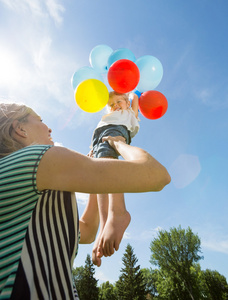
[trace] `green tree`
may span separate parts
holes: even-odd
[[[160,283],[157,287],[159,294],[165,290],[164,285],[167,286],[167,281],[172,288],[166,288],[173,292],[174,296],[170,295],[169,297],[176,297],[176,299],[189,299],[194,300],[199,299],[200,292],[196,281],[198,277],[193,273],[194,263],[198,262],[203,257],[199,255],[200,249],[200,240],[198,236],[189,228],[187,230],[183,229],[179,226],[178,228],[171,228],[170,232],[163,230],[159,231],[158,236],[151,243],[150,248],[152,253],[150,261],[151,263],[160,267],[160,279],[163,278],[163,284],[161,284],[161,280],[157,281]],[[165,298],[169,300],[173,298]]]
[[[99,290],[97,286],[97,282],[99,281],[94,278],[95,270],[95,268],[94,268],[89,254],[88,254],[85,261],[85,265],[84,267],[80,267],[73,270],[73,277],[79,296],[80,300],[86,300],[90,299],[97,300],[98,298]]]
[[[190,300],[192,299],[187,290],[183,281],[178,274],[169,274],[171,273],[165,271],[161,271],[161,269],[155,269],[152,274],[153,282],[154,285],[157,292],[155,295],[159,295],[158,298],[161,299],[168,300],[166,299],[173,300]],[[197,263],[190,269],[191,276],[191,280],[193,287],[192,286],[193,291],[194,299],[205,299],[200,296],[203,295],[201,291],[201,285],[199,277],[200,267]]]
[[[82,289],[83,277],[84,267],[82,266],[75,268],[72,270],[73,280],[75,286],[77,290],[78,291]]]
[[[99,300],[115,300],[119,299],[117,297],[117,293],[116,288],[108,281],[106,282],[101,284],[99,288]]]
[[[138,261],[133,251],[133,249],[130,244],[128,244],[122,259],[124,266],[121,270],[121,274],[118,281],[116,282],[116,286],[118,295],[121,300],[142,300],[146,299],[146,291],[145,287],[146,285],[144,282],[144,278],[139,265],[137,267],[136,264]]]
[[[205,299],[214,300],[227,300],[228,298],[228,285],[225,277],[218,272],[216,271],[212,271],[208,269],[204,270],[206,271],[202,271],[202,278],[204,290]]]
[[[142,274],[143,274],[145,286],[147,297],[151,296],[151,300],[154,297],[157,291],[155,286],[155,282],[153,274],[154,274],[154,271],[152,269],[146,268],[142,268],[144,269],[141,269]]]

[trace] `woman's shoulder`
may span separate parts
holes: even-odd
[[[52,147],[52,145],[32,145],[25,147],[13,152],[6,156],[0,159],[0,162],[12,160],[10,159],[21,159],[24,157],[28,158],[26,157],[30,156],[32,157],[36,156],[38,157],[43,155],[48,149]]]

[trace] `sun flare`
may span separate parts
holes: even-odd
[[[14,53],[10,52],[5,49],[0,48],[0,82],[2,86],[8,86],[13,84],[18,79],[20,71],[20,67],[19,66],[16,55]]]

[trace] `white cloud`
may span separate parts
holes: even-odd
[[[214,223],[212,221],[208,221],[210,222],[205,223],[199,227],[194,228],[194,230],[199,236],[201,241],[201,245],[202,251],[203,252],[206,250],[208,250],[221,253],[228,254],[228,234],[227,227],[222,224],[218,222]]]
[[[99,281],[105,282],[109,281],[110,283],[114,283],[115,281],[109,277],[104,274],[100,269],[98,269],[100,270],[96,269],[96,279],[101,280]]]
[[[63,17],[62,19],[62,14],[65,10],[62,4],[55,0],[4,0],[0,0],[2,2],[10,9],[15,11],[19,13],[22,13],[30,15],[32,14],[33,16],[41,18],[49,16],[50,18],[54,20],[55,24],[58,25],[62,23]]]
[[[191,56],[191,53],[193,46],[194,45],[186,44],[185,48],[181,55],[178,58],[175,65],[174,64],[173,72],[174,74],[178,74],[179,73],[181,69],[186,68],[186,62],[189,61],[189,57]]]
[[[34,63],[37,68],[42,69],[45,67],[47,59],[50,54],[50,52],[52,41],[50,37],[48,36],[44,37],[39,42],[39,47],[34,47],[33,52],[33,59]]]
[[[207,88],[201,89],[197,91],[197,95],[201,101],[205,104],[207,104],[209,99],[210,99],[212,92],[208,87]]]
[[[212,85],[211,85],[207,83],[197,87],[194,90],[194,96],[198,99],[205,105],[214,109],[217,110],[222,108],[227,109],[228,105],[228,97],[227,80],[224,80],[224,82],[219,82],[221,81],[216,82]]]
[[[217,252],[228,254],[228,239],[224,240],[220,240],[219,238],[212,238],[207,239],[203,239],[201,243],[202,247],[207,249],[210,250]]]
[[[62,18],[61,14],[65,11],[64,7],[56,1],[54,0],[46,0],[46,5],[50,15],[54,20],[57,25],[62,23]]]
[[[3,3],[10,9],[15,11],[20,12],[20,11],[25,12],[28,8],[30,6],[36,7],[36,11],[37,9],[37,1],[33,1],[31,4],[31,1],[21,0],[0,0]]]
[[[148,230],[143,231],[140,236],[140,239],[145,240],[150,240],[156,237],[158,232],[158,231],[162,230],[162,228],[158,226],[159,227],[153,228],[152,228]]]
[[[224,227],[219,225],[213,226],[211,225],[213,224],[204,224],[204,227],[199,230],[199,234],[201,238],[201,243],[202,249],[204,248],[211,251],[223,253],[228,254],[228,235],[227,231],[224,231]]]
[[[132,238],[132,237],[131,233],[125,231],[123,236],[123,240],[124,239],[128,240]]]
[[[159,226],[158,227],[145,230],[140,233],[135,233],[133,234],[129,232],[125,232],[123,238],[123,239],[130,240],[130,239],[133,240],[142,241],[146,240],[150,240],[156,237],[158,232],[159,231],[163,229]]]

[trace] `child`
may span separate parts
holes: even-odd
[[[135,136],[139,129],[138,116],[138,96],[134,94],[131,105],[127,94],[120,94],[114,91],[109,93],[109,100],[107,105],[108,107],[109,113],[103,116],[94,132],[92,140],[92,147],[91,154],[96,158],[118,159],[119,154],[111,147],[107,141],[103,141],[103,138],[107,136],[122,136],[127,144],[131,144],[131,138]],[[131,217],[125,207],[124,194],[99,194],[97,197],[100,219],[100,231],[95,243],[93,250],[93,263],[100,267],[102,256],[111,256],[114,252],[114,248],[117,252],[124,233],[130,222]],[[119,175],[117,174],[113,174],[113,180]]]

